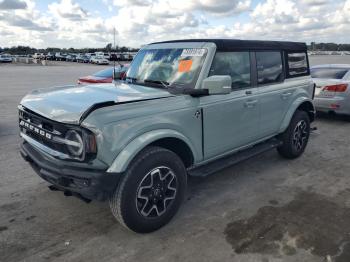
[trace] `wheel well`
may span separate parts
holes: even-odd
[[[150,145],[162,147],[174,152],[178,155],[183,162],[186,168],[191,166],[193,164],[194,158],[192,152],[190,148],[186,143],[181,140],[177,138],[164,138],[151,143]]]
[[[296,109],[299,110],[304,111],[308,114],[310,118],[310,122],[313,122],[315,118],[315,111],[314,107],[312,103],[308,101],[306,101],[299,105],[300,106]]]

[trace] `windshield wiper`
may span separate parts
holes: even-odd
[[[126,80],[130,80],[134,82],[136,82],[138,79],[134,77],[126,77]]]
[[[153,83],[161,85],[165,88],[167,89],[170,84],[168,82],[159,80],[145,79],[144,78],[144,83]]]

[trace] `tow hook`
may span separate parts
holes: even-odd
[[[47,187],[52,191],[63,191],[64,196],[74,196],[78,198],[84,202],[86,203],[90,203],[91,201],[91,199],[86,198],[79,194],[68,190],[62,190],[53,185],[51,185]]]
[[[51,185],[47,187],[52,191],[59,191],[59,189],[53,185]]]

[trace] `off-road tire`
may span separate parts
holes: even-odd
[[[304,111],[297,110],[294,114],[287,129],[281,134],[277,137],[282,141],[282,145],[277,148],[278,153],[283,157],[289,159],[293,159],[299,157],[304,151],[308,142],[309,137],[310,133],[310,119],[308,114]],[[299,138],[299,142],[295,142],[298,140]]]
[[[137,233],[148,233],[157,230],[169,222],[177,212],[184,198],[187,185],[187,174],[182,160],[173,152],[162,147],[150,146],[140,152],[132,161],[129,165],[114,193],[110,197],[109,202],[112,213],[121,225]],[[163,214],[158,216],[158,208],[151,211],[156,213],[156,217],[147,217],[140,213],[138,200],[139,192],[145,188],[151,190],[146,187],[141,188],[141,184],[145,182],[146,177],[153,173],[158,167],[161,168],[165,167],[172,171],[170,175],[175,176],[176,186],[175,195],[164,210]],[[153,175],[151,175],[152,185],[154,180]],[[155,193],[151,191],[150,195]],[[154,203],[150,201],[145,203]],[[167,185],[169,187],[170,183]]]

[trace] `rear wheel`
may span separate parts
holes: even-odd
[[[138,233],[148,233],[156,230],[168,223],[176,213],[179,208],[184,197],[187,183],[187,179],[186,170],[180,158],[173,152],[160,147],[147,147],[133,160],[119,185],[110,199],[110,205],[112,213],[122,225]]]
[[[286,158],[291,159],[299,157],[304,151],[308,142],[309,137],[310,133],[310,122],[309,115],[304,111],[297,110],[292,118],[288,127],[285,132],[281,134],[279,138],[280,138],[283,144],[279,147],[277,149],[280,155]]]

